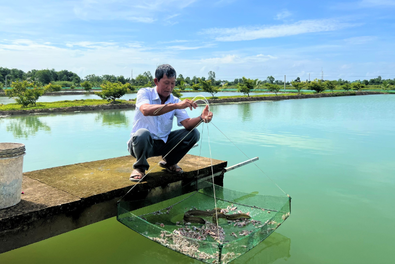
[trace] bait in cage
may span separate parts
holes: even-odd
[[[214,184],[214,187],[207,187],[187,194],[136,210],[132,210],[132,202],[122,201],[118,202],[118,214],[117,219],[126,226],[149,239],[180,253],[207,263],[228,263],[255,247],[272,233],[289,217],[291,210],[291,198],[287,196],[270,196],[255,194],[253,195],[227,189]],[[212,202],[215,196],[216,203]]]

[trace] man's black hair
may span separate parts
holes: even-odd
[[[157,78],[158,82],[165,75],[169,78],[176,77],[176,72],[174,68],[171,65],[167,64],[163,64],[158,66],[155,72],[155,78]]]

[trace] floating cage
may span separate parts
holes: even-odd
[[[207,263],[228,263],[255,247],[272,233],[289,217],[291,209],[291,198],[287,196],[270,196],[244,193],[227,189],[220,186],[215,185],[198,190],[155,204],[134,210],[134,202],[122,200],[118,204],[118,221],[140,234],[173,250]],[[212,212],[215,206],[214,199],[215,196],[218,211],[212,215],[207,213],[198,216],[205,221],[201,223],[193,222],[197,219],[191,218],[187,212],[191,210],[198,210],[202,212]],[[218,214],[227,215],[221,219]]]

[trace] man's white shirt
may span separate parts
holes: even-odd
[[[140,107],[144,104],[161,104],[161,100],[157,92],[156,87],[151,88],[144,88],[139,90],[137,94],[136,105],[136,111],[134,119],[132,132],[131,134],[131,138],[136,131],[142,128],[149,130],[153,139],[158,139],[162,140],[166,142],[171,131],[174,117],[175,115],[177,118],[177,122],[178,126],[182,126],[181,122],[189,117],[185,109],[176,109],[161,115],[159,111],[158,116],[144,116],[140,110]],[[171,94],[165,104],[173,103],[172,104],[177,103],[181,101],[180,99]]]

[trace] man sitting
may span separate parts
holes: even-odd
[[[207,104],[202,113],[202,114],[194,118],[189,118],[185,109],[189,107],[191,110],[196,109],[197,105],[193,100],[186,99],[181,101],[179,98],[173,96],[172,92],[175,86],[176,80],[176,72],[174,68],[166,63],[156,68],[154,81],[157,87],[140,89],[137,94],[136,105],[136,110],[131,137],[127,143],[130,154],[137,159],[133,166],[134,169],[130,177],[130,181],[139,181],[145,176],[145,171],[149,169],[148,158],[154,156],[164,156],[168,154],[159,164],[169,172],[179,174],[184,172],[177,164],[194,145],[199,140],[200,136],[198,130],[194,129],[202,121],[207,123],[212,120],[213,113],[209,111]],[[171,131],[174,117],[177,117],[177,124],[185,128],[179,130]]]

